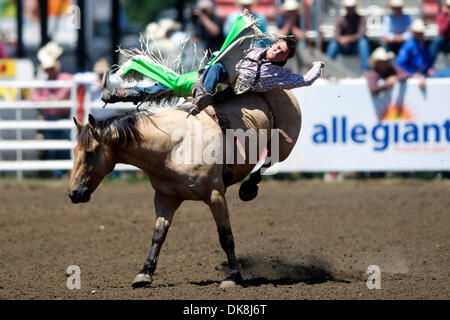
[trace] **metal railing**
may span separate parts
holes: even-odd
[[[73,81],[0,81],[0,88],[10,92],[15,91],[15,96],[9,95],[6,100],[0,101],[0,173],[9,172],[16,172],[17,181],[23,181],[23,172],[36,171],[69,170],[73,167],[73,149],[76,139],[76,129],[72,117],[76,117],[86,123],[88,114],[93,110],[102,108],[103,104],[99,101],[92,101],[92,96],[95,86],[87,84],[79,84]],[[25,91],[44,88],[54,89],[70,88],[70,100],[54,101],[32,101],[28,99],[21,99]],[[24,159],[24,151],[70,150],[71,158],[66,160],[42,160],[36,155],[30,159]],[[70,118],[54,121],[41,120],[37,115],[39,110],[52,109],[68,109],[72,110]],[[71,140],[42,140],[37,130],[71,130]],[[35,110],[37,116],[33,119],[24,119],[23,114],[24,110]],[[134,107],[128,104],[118,104],[113,106],[113,109],[129,109]],[[135,170],[132,166],[118,165],[116,170]],[[3,132],[14,133],[14,138],[4,138]],[[24,131],[32,131],[31,137],[24,138]],[[5,154],[14,159],[5,160]],[[6,110],[9,114],[4,116]]]

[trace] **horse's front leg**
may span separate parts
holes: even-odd
[[[212,211],[218,230],[220,243],[227,256],[230,272],[229,276],[223,281],[222,280],[221,288],[234,286],[242,280],[242,278],[235,255],[234,248],[235,246],[229,218],[229,214],[226,200],[224,190],[213,190],[210,195],[210,199],[207,203]]]
[[[165,196],[157,192],[155,195],[154,199],[156,215],[156,224],[152,240],[152,246],[148,257],[143,268],[135,278],[132,284],[133,287],[143,287],[151,284],[153,275],[155,271],[159,254],[175,212],[183,201],[181,200]]]

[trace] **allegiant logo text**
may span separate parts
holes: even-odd
[[[392,144],[413,144],[433,142],[450,142],[450,119],[444,119],[441,124],[435,123],[427,123],[419,124],[408,121],[384,121],[370,128],[366,125],[361,123],[349,124],[346,116],[339,117],[335,116],[331,118],[331,123],[327,124],[323,123],[314,125],[312,137],[313,143],[318,144],[344,144],[348,143],[365,144],[371,139],[375,143],[374,150],[379,152],[384,151]]]

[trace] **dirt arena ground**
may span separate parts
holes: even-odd
[[[219,283],[227,271],[225,255],[220,247],[214,221],[207,207],[201,203],[185,202],[177,212],[162,251],[152,288],[134,289],[129,285],[142,265],[149,251],[154,223],[153,192],[149,184],[103,183],[93,196],[91,203],[76,206],[71,204],[66,194],[67,181],[20,185],[2,182],[0,186],[0,299],[280,299],[450,299],[450,181],[385,180],[355,181],[328,184],[315,180],[294,182],[267,181],[262,184],[259,197],[252,203],[244,203],[237,199],[237,186],[229,189],[228,198],[237,253],[245,280],[242,287],[231,289],[219,289]],[[81,267],[81,290],[67,290],[65,270],[70,264]],[[366,268],[375,264],[381,269],[381,290],[368,290]]]

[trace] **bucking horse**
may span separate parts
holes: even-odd
[[[83,124],[74,118],[77,129],[77,143],[74,150],[74,163],[68,189],[68,195],[73,203],[86,203],[104,178],[120,163],[135,166],[146,173],[155,192],[154,199],[156,219],[150,252],[141,270],[132,281],[132,287],[142,287],[150,285],[156,268],[159,254],[177,209],[185,200],[202,201],[208,205],[216,222],[220,244],[226,254],[230,270],[229,276],[222,282],[221,287],[233,286],[239,283],[242,279],[235,253],[235,245],[229,218],[229,212],[225,195],[228,187],[247,178],[256,166],[250,153],[252,141],[248,136],[240,143],[234,142],[230,147],[223,129],[214,118],[204,112],[195,117],[187,117],[187,109],[182,105],[177,105],[172,108],[163,108],[160,112],[138,111],[124,114],[99,122],[90,114],[88,124]],[[270,165],[277,161],[284,161],[290,154],[299,136],[301,125],[301,110],[292,92],[279,89],[261,94],[249,93],[235,96],[215,106],[216,113],[226,114],[229,129],[253,130],[256,134],[258,145],[263,136],[258,134],[263,130],[267,131],[267,148],[258,148],[258,158],[267,154],[274,160]],[[251,173],[251,178],[241,186],[240,197],[250,201],[256,196],[257,190],[256,184],[261,180],[261,171]],[[213,154],[225,158],[231,149],[235,159],[242,152],[242,163],[228,163],[228,161],[197,161],[196,155],[200,149],[200,154]],[[274,151],[270,149],[275,138],[278,143],[278,156],[274,157]],[[204,134],[199,142],[197,135],[199,127]]]

